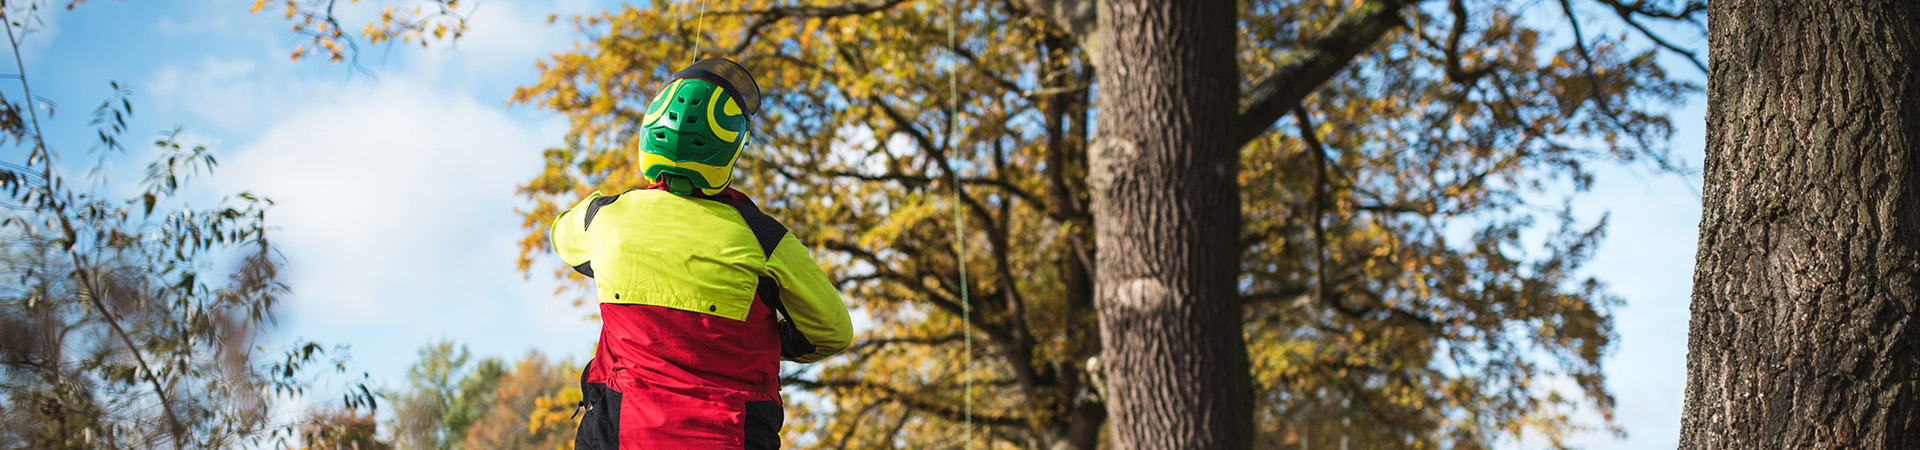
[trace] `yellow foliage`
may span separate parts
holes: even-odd
[[[424,36],[431,35],[433,41],[447,41],[462,36],[466,28],[466,12],[459,9],[460,3],[454,0],[414,0],[433,4],[433,10],[415,6],[408,14],[399,14],[395,6],[389,4],[383,8],[378,20],[370,22],[360,29],[359,37],[374,45],[392,42],[394,36],[400,36],[402,42],[416,42],[424,48],[429,42]],[[351,44],[352,37],[341,31],[344,27],[334,15],[332,2],[328,0],[287,0],[284,19],[295,22],[292,31],[307,38],[309,42],[290,56],[296,61],[308,53],[308,48],[326,49],[331,62],[341,62],[353,57],[357,48]],[[252,10],[257,13],[265,4],[265,0],[257,0]]]
[[[992,448],[1039,447],[1062,440],[1076,418],[1074,406],[1099,402],[1087,361],[1099,348],[1087,265],[1097,254],[1085,163],[1094,122],[1092,62],[1071,33],[1015,3],[961,0],[958,24],[934,3],[839,4],[750,0],[711,0],[699,36],[674,2],[659,1],[568,18],[592,42],[539,62],[541,76],[510,99],[566,115],[569,134],[545,152],[545,169],[518,189],[533,205],[523,209],[522,272],[542,265],[577,289],[587,283],[548,259],[543,227],[557,210],[596,190],[613,193],[642,185],[630,145],[648,97],[672,71],[701,56],[726,56],[750,67],[768,97],[736,176],[737,186],[796,232],[872,324],[850,351],[792,380],[804,400],[789,402],[788,430],[823,448],[938,448],[959,441],[964,382],[974,380],[975,421]],[[1298,105],[1315,123],[1297,128],[1292,116],[1242,150],[1242,282],[1249,356],[1259,396],[1261,446],[1325,446],[1340,427],[1371,430],[1357,448],[1485,448],[1508,432],[1564,435],[1579,428],[1549,395],[1522,387],[1534,376],[1568,375],[1580,380],[1581,398],[1610,418],[1611,401],[1598,365],[1612,334],[1608,293],[1579,288],[1574,275],[1598,233],[1565,219],[1537,258],[1520,260],[1518,231],[1535,219],[1522,195],[1581,173],[1565,162],[1594,157],[1562,144],[1626,128],[1658,133],[1661,115],[1641,112],[1615,123],[1597,118],[1589,100],[1594,92],[1638,109],[1631,96],[1685,89],[1657,76],[1651,63],[1602,57],[1609,85],[1585,88],[1559,58],[1538,66],[1539,36],[1500,2],[1472,15],[1457,59],[1464,72],[1488,67],[1499,79],[1452,80],[1442,44],[1453,23],[1423,9],[1408,10],[1414,29],[1392,32]],[[1246,3],[1241,23],[1243,86],[1299,57],[1353,9],[1373,7],[1371,2],[1312,0]],[[555,423],[566,398],[558,396],[527,422],[533,430]],[[961,325],[959,266],[964,259],[974,323]],[[1578,338],[1533,336],[1549,324]],[[957,25],[960,53],[946,46],[946,30]],[[1310,147],[1298,132],[1313,132],[1323,148]],[[972,355],[960,349],[968,333],[976,343]],[[967,232],[956,236],[955,206]]]
[[[492,407],[466,430],[462,448],[514,448],[571,449],[577,423],[563,419],[546,423],[542,426],[532,426],[534,420],[556,414],[555,398],[565,398],[570,391],[574,402],[579,400],[578,372],[570,361],[554,365],[537,353],[530,353],[500,380],[494,391]],[[566,403],[567,413],[571,413],[571,403]]]

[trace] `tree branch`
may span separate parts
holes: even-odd
[[[1661,19],[1699,24],[1694,21],[1694,15],[1705,11],[1705,4],[1697,2],[1689,2],[1682,11],[1660,11],[1642,3],[1627,6],[1618,0],[1597,0],[1600,4],[1609,5],[1622,20],[1661,47],[1683,56],[1705,75],[1707,67],[1698,57],[1697,52],[1683,49],[1669,42],[1634,19],[1634,16],[1639,15]]]
[[[712,47],[696,46],[696,53],[705,54],[740,54],[751,44],[763,29],[788,18],[817,18],[822,19],[853,15],[865,14],[887,9],[905,2],[907,0],[880,0],[871,2],[842,4],[833,6],[791,6],[754,10],[724,11],[713,13],[720,16],[735,15],[744,15],[753,16],[752,20],[744,27],[746,31],[739,42],[729,49],[720,49]],[[712,42],[702,37],[695,42]]]
[[[933,337],[919,336],[900,336],[871,338],[855,343],[849,350],[869,350],[875,347],[884,347],[897,344],[925,345],[930,346],[947,344],[960,341],[965,337],[960,334]]]
[[[890,8],[907,0],[879,0],[875,1],[856,3],[847,3],[831,6],[785,6],[754,10],[722,11],[711,13],[718,16],[735,15],[745,15],[780,18],[829,18],[850,15],[864,14]]]
[[[1030,96],[1027,92],[1022,90],[1017,83],[990,68],[988,64],[982,63],[977,54],[957,44],[945,47],[960,56],[968,62],[967,66],[971,67],[998,86],[1009,92],[1020,93],[1024,96]]]
[[[1272,301],[1294,299],[1309,292],[1310,288],[1299,286],[1292,286],[1270,291],[1249,292],[1241,295],[1240,298],[1242,304],[1250,304],[1267,302]]]
[[[1315,159],[1316,177],[1312,192],[1312,207],[1311,228],[1314,242],[1315,278],[1314,288],[1316,296],[1324,298],[1329,295],[1330,288],[1327,282],[1326,258],[1327,252],[1324,234],[1324,216],[1326,207],[1327,163],[1326,150],[1317,137],[1317,131],[1306,108],[1296,104],[1294,110],[1301,137],[1310,146]]]
[[[811,380],[799,378],[782,379],[782,384],[788,386],[796,386],[806,389],[841,389],[864,388],[879,390],[884,393],[886,398],[899,402],[903,406],[940,416],[952,421],[965,421],[968,417],[965,411],[950,404],[927,398],[918,392],[907,392],[892,386],[861,380]],[[1027,424],[1025,419],[1014,415],[983,415],[976,411],[971,417],[974,422],[997,426],[1025,427]]]
[[[1020,0],[1028,12],[1041,16],[1075,40],[1085,49],[1092,50],[1094,46],[1086,45],[1096,40],[1092,37],[1100,32],[1097,19],[1097,3],[1093,0]]]
[[[9,23],[0,23],[6,30],[19,73],[18,77],[26,100],[33,129],[34,148],[30,154],[29,161],[39,159],[45,164],[42,168],[42,180],[48,180],[41,189],[43,193],[42,203],[51,207],[66,237],[65,242],[69,256],[74,264],[74,272],[81,284],[88,289],[87,297],[90,304],[100,313],[111,329],[121,340],[153,388],[169,426],[170,435],[175,448],[183,448],[184,428],[174,410],[166,389],[160,382],[129,335],[99,298],[101,291],[84,258],[75,247],[75,228],[66,214],[68,203],[60,201],[55,193],[56,185],[52,172],[54,165],[44,141],[44,136],[37,121],[37,112],[33,108],[33,99],[20,53],[20,38],[13,33],[13,26]],[[0,8],[0,22],[8,22],[10,18]],[[71,192],[67,200],[71,202]]]
[[[925,186],[933,181],[931,177],[896,173],[873,175],[866,174],[850,170],[835,170],[825,173],[830,176],[855,179],[867,182],[898,182],[913,188]],[[1016,198],[1035,204],[1039,210],[1047,210],[1048,202],[1039,197],[1004,180],[973,177],[961,177],[960,182],[966,184],[991,186],[998,188]]]
[[[1324,35],[1312,41],[1302,56],[1290,60],[1263,77],[1244,93],[1235,129],[1235,148],[1241,147],[1262,135],[1291,108],[1350,64],[1355,57],[1378,42],[1391,30],[1406,25],[1400,16],[1403,9],[1423,0],[1369,0],[1345,16]]]
[[[862,419],[879,406],[887,402],[871,402],[861,409],[848,424],[848,428],[842,433],[839,440],[839,444],[834,446],[834,448],[849,448],[847,444],[862,423]]]
[[[911,275],[890,269],[879,256],[856,245],[848,242],[828,240],[821,243],[822,248],[834,251],[844,252],[854,257],[865,261],[872,265],[878,278],[894,281],[899,285],[926,296],[921,299],[957,317],[962,316],[965,309],[961,306],[955,292],[937,292],[932,288],[925,286],[917,276],[933,276],[940,279],[940,286],[953,286],[957,284],[954,280],[932,274],[922,273]],[[996,341],[996,345],[1011,345],[1010,333],[991,321],[987,314],[974,314],[972,323],[973,327],[979,329],[993,339],[1010,338],[1007,342]],[[985,309],[980,298],[976,297],[968,299],[973,303],[968,306],[978,309]],[[913,249],[903,249],[909,252]]]

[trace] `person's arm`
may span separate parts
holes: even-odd
[[[793,362],[809,363],[821,360],[844,351],[851,344],[853,331],[849,313],[836,288],[812,257],[809,251],[797,238],[787,233],[776,247],[768,262],[769,271],[780,287],[780,300],[789,316],[791,326],[804,341],[798,343],[801,350],[800,355],[784,358]]]
[[[587,238],[585,217],[590,205],[601,195],[597,191],[589,195],[554,219],[549,230],[550,243],[563,262],[578,272],[591,278],[593,274],[590,262],[589,243]]]

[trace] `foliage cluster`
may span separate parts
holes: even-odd
[[[211,171],[217,162],[208,148],[178,143],[176,129],[153,143],[160,149],[137,195],[123,199],[76,188],[61,172],[57,153],[43,144],[30,116],[26,127],[0,130],[28,150],[27,165],[6,163],[0,177],[7,211],[1,219],[0,287],[0,408],[8,416],[0,430],[0,447],[64,448],[117,447],[215,447],[260,437],[288,439],[291,425],[270,423],[267,403],[276,396],[296,396],[307,389],[306,366],[327,362],[319,343],[298,343],[276,360],[258,366],[262,333],[274,323],[273,308],[287,289],[279,273],[280,261],[268,239],[264,216],[272,201],[243,192],[210,209],[189,209],[175,197],[188,178]],[[127,92],[115,84],[114,95],[94,112],[101,156],[125,152],[119,142],[132,109]],[[348,394],[349,405],[369,407],[370,396]],[[216,270],[213,264],[238,256],[237,268]],[[27,111],[27,106],[10,102],[0,106],[12,112]]]
[[[1600,360],[1613,339],[1612,298],[1601,282],[1578,274],[1602,237],[1604,223],[1576,223],[1565,205],[1591,182],[1588,165],[1638,160],[1667,171],[1665,108],[1696,87],[1670,80],[1654,53],[1605,36],[1550,37],[1552,22],[1528,21],[1530,2],[1274,1],[1242,2],[1239,67],[1242,90],[1242,284],[1246,334],[1260,398],[1260,446],[1353,444],[1366,448],[1483,448],[1525,434],[1554,444],[1587,426],[1572,421],[1573,409],[1586,404],[1611,421],[1612,397],[1605,387]],[[737,183],[812,244],[853,305],[875,321],[851,351],[819,371],[788,373],[788,385],[819,395],[817,403],[795,402],[789,429],[824,448],[937,447],[960,439],[966,381],[975,385],[972,421],[994,448],[1059,448],[1101,420],[1090,267],[1094,253],[1086,180],[1094,95],[1127,95],[1094,87],[1090,30],[1074,1],[877,1],[850,3],[717,0],[696,25],[688,8],[656,0],[570,20],[592,44],[541,62],[542,78],[514,99],[566,114],[572,128],[563,144],[546,152],[547,169],[527,183],[522,268],[545,251],[544,222],[586,193],[639,187],[632,144],[645,100],[670,72],[697,55],[732,57],[753,68],[767,97]],[[1690,19],[1697,9],[1601,1],[1625,17]],[[982,342],[971,355],[961,353],[965,332]],[[961,301],[961,258],[972,295]],[[1285,77],[1327,68],[1323,79]],[[555,276],[586,282],[553,264]],[[1582,13],[1561,1],[1575,26]]]
[[[275,308],[288,289],[280,269],[284,262],[270,241],[266,215],[274,202],[246,191],[226,196],[210,208],[194,208],[185,189],[191,178],[210,175],[218,163],[211,149],[180,140],[180,129],[162,133],[153,142],[155,155],[137,184],[111,175],[110,162],[128,157],[129,122],[135,113],[132,92],[116,82],[87,119],[95,142],[83,152],[66,150],[41,132],[41,122],[64,120],[49,99],[35,96],[24,67],[16,67],[17,94],[0,92],[0,144],[20,150],[21,161],[0,163],[0,312],[0,448],[213,448],[312,441],[315,429],[275,416],[274,400],[300,398],[312,388],[317,372],[347,372],[345,351],[302,340],[269,349],[264,334],[276,325]],[[0,2],[9,45],[17,53],[24,38],[40,27],[43,2]],[[362,383],[343,392],[341,408],[349,414],[374,407],[374,394]],[[83,180],[68,176],[77,163],[61,158],[66,153],[97,158]]]
[[[1240,3],[1239,79],[1243,95],[1237,141],[1242,143],[1242,295],[1262,446],[1356,445],[1369,448],[1485,448],[1502,439],[1532,435],[1555,445],[1588,425],[1572,422],[1572,409],[1584,405],[1613,418],[1600,360],[1613,341],[1611,308],[1619,301],[1579,270],[1603,237],[1605,221],[1577,224],[1567,207],[1592,181],[1592,164],[1641,161],[1662,171],[1684,171],[1666,157],[1667,106],[1698,88],[1670,79],[1655,50],[1694,55],[1648,29],[1647,21],[1699,26],[1699,2],[1596,0],[1547,3],[1497,0],[1249,0]],[[1097,22],[1086,0],[791,2],[720,0],[699,5],[657,0],[569,20],[591,44],[538,63],[543,77],[513,98],[568,115],[571,132],[520,193],[530,200],[520,268],[533,272],[547,219],[586,193],[639,187],[631,147],[646,98],[679,63],[704,55],[732,57],[753,67],[768,98],[738,183],[811,242],[854,305],[875,321],[848,355],[817,371],[789,373],[786,382],[823,400],[790,404],[799,441],[840,448],[939,446],[957,441],[960,422],[971,420],[995,448],[1058,448],[1103,425],[1090,267],[1096,253],[1086,186],[1095,110],[1095,87]],[[1594,32],[1591,6],[1653,44]],[[962,414],[967,382],[979,388],[972,416]],[[400,22],[368,28],[366,38],[392,37]],[[588,281],[555,264],[551,273],[585,287]],[[971,354],[961,353],[967,335],[984,343]],[[960,295],[962,260],[967,268],[969,300]]]
[[[289,440],[296,431],[293,425],[273,423],[267,413],[272,398],[297,396],[308,390],[312,366],[325,364],[344,372],[344,359],[327,359],[321,344],[298,342],[276,357],[266,355],[262,333],[274,325],[274,308],[287,289],[279,270],[282,262],[269,240],[265,216],[272,201],[244,192],[225,198],[215,208],[193,209],[179,196],[189,178],[210,173],[218,163],[208,147],[180,143],[177,128],[153,142],[158,152],[136,194],[123,199],[101,192],[129,187],[95,178],[96,190],[79,187],[65,176],[59,153],[39,134],[39,116],[25,99],[19,104],[0,96],[0,114],[27,119],[0,124],[0,135],[26,150],[25,164],[0,163],[0,187],[6,212],[0,214],[0,275],[0,406],[7,418],[0,427],[0,447],[60,448],[141,447],[203,448],[236,445],[244,440]],[[133,108],[129,92],[115,82],[110,96],[90,117],[99,138],[90,151],[101,160],[127,152],[122,143]],[[372,395],[364,386],[343,396],[347,408],[372,407]],[[96,164],[91,172],[97,177],[105,168]]]
[[[300,425],[305,437],[299,448],[313,450],[386,450],[533,449],[569,450],[573,448],[580,391],[577,383],[579,372],[571,361],[551,362],[536,350],[511,363],[492,356],[475,361],[465,346],[442,340],[419,349],[419,358],[408,370],[406,387],[379,393],[393,412],[389,419],[379,423],[372,415],[350,410],[334,409],[314,411]]]
[[[369,21],[359,32],[370,46],[397,41],[425,47],[435,41],[451,41],[463,36],[467,28],[466,15],[460,9],[460,0],[421,0],[431,5],[405,9],[391,5],[385,6],[377,20]],[[339,0],[284,0],[283,18],[292,23],[290,31],[307,42],[291,51],[290,58],[296,61],[305,56],[323,54],[332,62],[339,63],[358,56],[359,44],[346,29],[336,11]],[[257,14],[268,6],[268,0],[256,0],[250,11]]]
[[[474,362],[467,348],[448,342],[439,342],[420,349],[420,359],[409,369],[407,389],[383,394],[395,412],[389,425],[395,448],[433,450],[513,448],[571,450],[574,436],[573,413],[580,396],[578,381],[579,371],[570,360],[554,364],[536,351],[511,364],[491,356]]]

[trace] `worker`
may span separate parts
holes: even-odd
[[[595,281],[602,323],[598,345],[581,378],[583,420],[576,436],[576,449],[777,449],[783,417],[778,360],[811,363],[844,351],[851,341],[852,324],[838,291],[801,241],[733,186],[733,169],[751,136],[750,126],[759,106],[760,89],[744,67],[727,59],[710,57],[670,76],[644,112],[637,145],[638,167],[650,185],[615,195],[591,194],[553,220],[549,237],[561,260]]]

